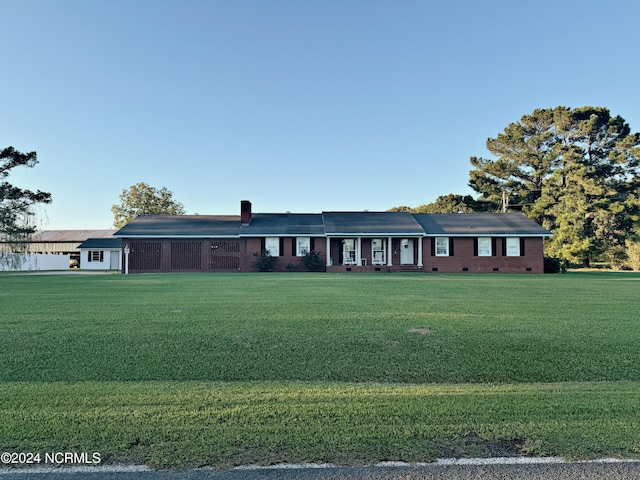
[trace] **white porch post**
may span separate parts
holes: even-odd
[[[423,253],[423,237],[418,237],[418,264],[417,266],[422,268],[423,266],[423,257],[422,259]]]
[[[390,237],[388,237],[387,244],[387,266],[392,266],[392,238]]]
[[[356,254],[356,262],[357,266],[361,266],[362,262],[361,257],[362,238],[357,236]]]
[[[124,274],[127,275],[129,274],[129,260],[130,248],[127,246],[128,247],[124,248],[125,260],[124,270]]]
[[[330,237],[327,237],[326,240],[326,266],[331,266],[331,256],[330,247],[331,243],[330,241]]]

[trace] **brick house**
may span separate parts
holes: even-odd
[[[276,260],[273,271],[304,270],[301,260],[305,252],[314,251],[321,256],[328,272],[387,272],[406,271],[429,272],[476,272],[543,273],[543,239],[551,233],[521,214],[484,213],[436,214],[413,214],[406,212],[326,212],[314,214],[282,213],[252,213],[251,202],[241,201],[241,216],[219,216],[197,215],[174,216],[152,215],[138,217],[114,234],[121,239],[124,253],[123,269],[128,273],[194,271],[229,272],[257,272],[256,255],[267,249]]]

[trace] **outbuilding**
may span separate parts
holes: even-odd
[[[79,268],[87,270],[122,270],[122,240],[118,238],[89,238],[76,247],[80,250],[80,259]]]

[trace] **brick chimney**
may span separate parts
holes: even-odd
[[[251,212],[251,202],[247,200],[242,200],[241,203],[241,224],[244,225],[248,225],[250,222],[252,213]]]

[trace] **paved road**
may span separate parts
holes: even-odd
[[[76,472],[53,470],[36,473],[32,470],[20,472],[0,472],[0,480],[240,480],[396,480],[522,480],[540,480],[544,479],[563,480],[629,480],[640,479],[640,462],[617,462],[615,463],[557,463],[517,465],[432,465],[417,467],[347,467],[300,469],[266,469],[219,471],[204,469],[181,472],[151,471],[121,472]]]

